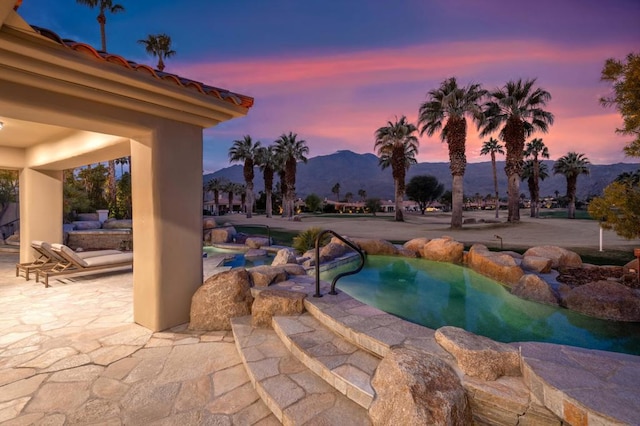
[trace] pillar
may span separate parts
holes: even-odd
[[[134,263],[134,321],[154,331],[163,330],[189,321],[191,297],[202,282],[202,128],[166,120],[159,122],[153,134],[131,141]]]
[[[31,247],[31,241],[36,240],[46,241],[52,243],[62,243],[63,237],[62,227],[63,221],[63,192],[62,171],[38,170],[23,167],[19,175],[20,223],[20,262],[28,262],[33,260],[33,255]]]

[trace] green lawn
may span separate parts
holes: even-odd
[[[556,218],[567,219],[567,210],[554,210],[546,211],[541,209],[539,213],[540,217],[549,218]],[[576,210],[575,217],[577,219],[582,219],[593,220],[586,210]]]

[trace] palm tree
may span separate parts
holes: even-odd
[[[543,163],[536,163],[532,158],[524,162],[523,168],[521,176],[522,181],[527,181],[531,199],[531,217],[538,217],[537,213],[538,209],[537,205],[539,197],[539,180],[544,180],[549,177],[547,164]],[[534,204],[536,205],[534,213]]]
[[[367,194],[366,190],[363,189],[359,189],[361,190],[358,190],[358,196],[359,196],[361,201],[364,202],[366,199]]]
[[[255,164],[258,165],[263,174],[266,198],[266,218],[272,218],[273,201],[272,203],[273,180],[275,171],[278,169],[279,164],[276,157],[274,148],[272,145],[267,147],[258,147],[256,151],[255,160]]]
[[[138,40],[138,43],[145,45],[146,52],[155,57],[158,57],[157,69],[161,71],[165,70],[164,60],[171,57],[177,53],[171,49],[171,37],[166,34],[163,33],[155,35],[149,34],[146,39]]]
[[[490,154],[491,158],[492,166],[493,177],[494,187],[495,192],[496,212],[495,217],[499,219],[499,210],[500,206],[498,184],[497,176],[496,159],[496,154],[500,154],[504,155],[503,146],[499,142],[499,141],[493,138],[490,138],[489,141],[484,141],[480,154],[485,155]]]
[[[221,190],[223,192],[228,194],[228,211],[229,213],[233,212],[233,204],[234,196],[237,192],[237,188],[238,184],[233,182],[227,181],[222,185]]]
[[[441,83],[440,87],[428,92],[427,99],[419,108],[418,124],[422,125],[420,135],[426,133],[430,136],[439,131],[442,141],[446,141],[449,147],[450,169],[452,176],[452,209],[451,228],[462,228],[463,193],[463,179],[466,167],[466,158],[465,151],[467,123],[465,116],[469,114],[479,127],[483,120],[483,115],[479,103],[487,92],[478,84],[470,84],[465,87],[459,87],[454,76]],[[446,119],[446,124],[442,124]]]
[[[336,183],[332,188],[332,193],[336,194],[336,201],[339,202],[340,200],[339,196],[340,192],[340,183]]]
[[[253,188],[254,168],[257,152],[260,146],[260,141],[253,142],[252,138],[246,134],[242,140],[235,140],[232,146],[229,150],[229,158],[230,162],[243,162],[243,175],[245,180],[246,194],[245,196],[248,202],[248,206],[246,214],[246,218],[251,218],[252,214],[254,199]]]
[[[519,192],[520,176],[523,165],[523,155],[525,139],[536,131],[547,132],[549,127],[554,122],[554,116],[543,109],[551,98],[550,93],[541,88],[534,88],[537,79],[525,80],[520,79],[516,81],[509,81],[502,87],[490,93],[491,100],[485,105],[485,120],[481,134],[481,137],[487,136],[500,128],[499,138],[505,142],[506,152],[506,159],[505,170],[508,180],[508,222],[516,222],[520,221],[519,208]]]
[[[75,0],[79,4],[86,5],[92,9],[96,7],[100,10],[97,19],[100,26],[101,42],[101,48],[105,53],[107,50],[105,24],[106,26],[106,16],[105,12],[115,13],[124,12],[124,7],[119,4],[113,4],[113,0]],[[108,160],[108,172],[107,185],[109,196],[109,201],[110,209],[115,209],[117,202],[117,195],[115,169],[115,160]]]
[[[206,187],[206,191],[212,191],[214,196],[214,215],[219,215],[219,200],[220,192],[223,191],[227,182],[225,178],[213,178],[207,182]]]
[[[106,23],[106,17],[105,12],[115,13],[124,12],[124,7],[119,4],[113,4],[113,0],[75,0],[79,4],[85,5],[93,9],[95,7],[99,8],[99,13],[97,17],[97,20],[100,26],[101,40],[101,45],[102,51],[107,52],[105,27]]]
[[[590,162],[584,153],[569,152],[565,156],[561,157],[554,163],[553,170],[554,174],[564,174],[567,181],[567,188],[566,193],[569,202],[568,207],[568,219],[575,219],[575,203],[577,184],[577,179],[579,175],[588,175]]]
[[[538,183],[541,179],[540,174],[541,168],[541,164],[539,161],[539,157],[544,158],[549,158],[549,152],[541,138],[535,138],[526,144],[523,154],[525,158],[531,157],[533,170],[533,183],[535,187],[534,193],[532,193],[531,206],[531,217],[539,217],[539,190]]]
[[[284,182],[286,185],[286,192],[283,198],[283,211],[286,217],[292,218],[294,214],[294,207],[295,189],[297,162],[300,161],[306,163],[309,150],[305,140],[297,140],[297,134],[290,132],[288,135],[283,133],[275,142],[276,144],[275,150],[278,156],[282,157],[284,173]]]
[[[353,197],[353,193],[349,192],[348,191],[345,195],[345,199],[346,203],[350,203],[352,201]]]
[[[124,173],[124,169],[123,171],[124,164],[125,165],[129,164],[129,160],[128,157],[122,157],[114,160],[114,164],[116,165],[120,165],[121,173],[121,177]]]
[[[374,149],[377,149],[379,160],[379,165],[384,169],[391,166],[395,190],[395,221],[403,221],[403,210],[402,206],[405,190],[405,179],[406,173],[411,165],[416,164],[415,156],[417,155],[419,142],[415,134],[418,131],[416,126],[408,122],[406,116],[403,116],[394,122],[389,121],[386,126],[379,128],[375,133],[375,138]]]

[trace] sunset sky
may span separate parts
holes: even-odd
[[[113,0],[125,7],[126,12],[107,16],[107,50],[137,62],[156,66],[154,61],[136,41],[161,32],[171,35],[176,55],[168,60],[166,71],[256,98],[249,115],[204,131],[205,173],[229,166],[227,152],[233,141],[248,134],[268,146],[282,133],[292,131],[308,143],[311,157],[346,149],[361,153],[373,153],[374,131],[402,114],[415,123],[419,106],[426,98],[426,93],[450,76],[456,76],[461,84],[480,83],[489,91],[514,78],[538,78],[538,85],[550,92],[553,98],[546,109],[555,115],[555,123],[547,134],[535,134],[544,139],[553,160],[573,150],[585,153],[592,163],[637,162],[621,153],[627,139],[614,134],[623,121],[614,108],[602,108],[597,100],[611,88],[598,80],[605,60],[611,57],[622,59],[631,52],[640,53],[640,0],[539,0],[526,2],[517,0],[361,0]],[[97,12],[72,0],[24,0],[19,12],[30,24],[49,28],[64,37],[100,47]],[[437,135],[431,138],[420,137],[419,162],[448,161],[448,150]],[[482,142],[473,124],[469,123],[467,138],[468,162],[489,161],[487,157],[478,156]]]

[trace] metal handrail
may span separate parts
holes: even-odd
[[[270,228],[268,225],[256,224],[252,224],[244,225],[243,223],[242,227],[255,227],[266,228],[267,230],[268,245],[270,246],[271,244],[271,239]],[[227,228],[230,226],[220,225],[219,226],[203,228],[203,235],[205,231],[216,229]]]
[[[320,242],[323,236],[329,233],[331,234],[343,242],[359,254],[360,258],[360,264],[356,270],[343,272],[335,276],[331,284],[331,289],[329,294],[334,295],[338,294],[335,289],[336,284],[339,279],[345,276],[356,274],[363,269],[365,262],[365,254],[359,247],[335,232],[331,230],[323,230],[317,235],[315,242],[315,255],[316,259],[315,264],[316,291],[313,297],[322,297],[320,290]]]

